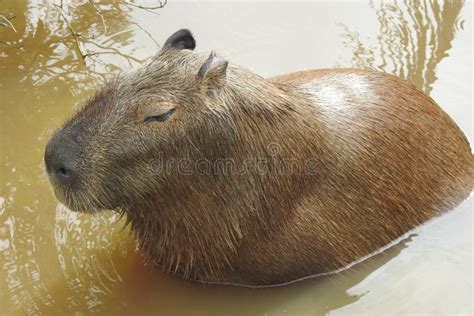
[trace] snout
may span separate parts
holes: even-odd
[[[44,160],[47,172],[50,179],[53,184],[61,187],[68,188],[77,184],[79,180],[79,176],[77,168],[78,165],[77,145],[72,138],[67,135],[56,134],[49,142],[46,147]]]
[[[47,173],[54,190],[55,195],[58,201],[73,211],[82,212],[92,212],[102,209],[111,209],[105,199],[98,195],[99,190],[93,190],[86,180],[88,177],[84,175],[88,169],[84,167],[88,162],[85,155],[85,150],[81,135],[72,129],[65,128],[55,133],[48,143],[45,150],[44,160]]]

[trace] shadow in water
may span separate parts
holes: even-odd
[[[198,284],[188,282],[168,276],[158,270],[144,270],[142,264],[137,264],[136,269],[124,279],[124,296],[127,306],[127,312],[145,315],[154,313],[184,315],[216,314],[241,315],[244,311],[245,315],[278,315],[283,314],[296,315],[310,312],[315,315],[323,315],[334,309],[356,302],[361,296],[347,294],[347,290],[359,283],[374,271],[396,257],[411,242],[415,235],[411,235],[402,240],[391,248],[368,259],[356,265],[349,269],[330,276],[312,278],[282,286],[263,288],[250,288],[231,286]]]
[[[375,10],[379,25],[379,32],[374,45],[367,40],[363,40],[361,35],[342,24],[344,31],[342,35],[345,45],[353,49],[352,63],[353,67],[371,68],[390,73],[409,80],[429,95],[436,80],[436,68],[443,58],[447,57],[457,30],[463,27],[463,21],[459,16],[464,5],[464,1],[444,1],[441,5],[439,1],[429,0],[418,0],[414,1],[406,0],[402,1],[371,2],[371,7]]]

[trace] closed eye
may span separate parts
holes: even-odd
[[[165,121],[170,117],[172,116],[175,111],[175,109],[171,109],[170,111],[161,115],[145,117],[144,122],[161,122]]]

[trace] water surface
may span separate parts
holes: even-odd
[[[458,1],[352,2],[182,2],[170,1],[163,8],[148,10],[117,1],[63,1],[63,7],[52,6],[52,1],[3,0],[0,4],[0,313],[7,315],[38,314],[59,314],[216,315],[293,315],[472,314],[472,199],[465,202],[455,210],[420,227],[387,250],[343,272],[327,277],[308,280],[283,287],[256,289],[201,285],[180,280],[144,265],[127,228],[122,229],[124,223],[113,212],[94,216],[72,213],[56,202],[46,178],[42,160],[44,147],[51,133],[114,72],[135,67],[158,51],[167,36],[182,27],[190,28],[196,36],[199,51],[215,50],[233,62],[244,65],[265,76],[309,68],[340,67],[364,67],[389,72],[410,80],[434,98],[472,140],[472,4]],[[156,6],[157,1],[141,1],[143,5]]]

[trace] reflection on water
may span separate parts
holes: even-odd
[[[8,19],[14,28],[0,24],[0,72],[2,76],[0,83],[2,105],[0,109],[1,123],[1,181],[0,260],[2,264],[0,300],[0,312],[22,311],[30,314],[38,312],[82,312],[103,310],[116,304],[119,300],[105,300],[122,280],[113,266],[112,254],[118,260],[126,260],[129,251],[133,251],[134,245],[126,231],[119,233],[120,225],[110,225],[117,220],[114,214],[91,217],[75,214],[58,207],[52,196],[42,165],[43,148],[53,129],[58,126],[68,115],[69,107],[106,79],[109,73],[126,65],[137,65],[138,59],[133,57],[134,47],[132,38],[137,29],[133,24],[128,22],[129,7],[119,8],[118,2],[105,3],[75,2],[73,6],[64,1],[63,6],[56,9],[51,2],[45,1],[0,1],[0,14]],[[68,27],[68,22],[80,36],[78,44]],[[85,59],[79,55],[78,46],[89,55]],[[102,28],[105,22],[108,29]],[[100,58],[107,55],[108,59]]]
[[[116,2],[106,3],[87,1],[78,2],[58,1],[30,1],[21,0],[8,2],[7,16],[14,17],[10,20],[17,32],[2,29],[2,59],[8,58],[8,63],[2,63],[2,71],[6,69],[12,75],[16,76],[17,82],[27,85],[39,86],[54,78],[57,84],[69,85],[56,87],[70,90],[74,93],[79,93],[97,81],[104,82],[107,74],[118,70],[122,65],[136,66],[141,60],[135,57],[134,47],[132,38],[137,30],[136,23],[128,21],[130,9]],[[103,55],[110,56],[105,61]]]
[[[346,44],[353,48],[352,64],[355,67],[370,68],[394,74],[412,82],[429,94],[436,79],[436,66],[447,56],[457,29],[463,29],[463,21],[460,15],[463,5],[463,1],[446,1],[442,3],[432,0],[406,1],[389,1],[385,2],[371,1],[370,6],[376,10],[376,14],[379,25],[379,32],[376,37],[376,43],[372,45],[364,43],[359,32],[349,30],[344,24]]]
[[[66,283],[56,285],[66,290],[71,291],[71,295],[68,299],[67,311],[102,311],[106,304],[110,306],[111,300],[116,307],[123,307],[120,301],[107,299],[120,285],[123,281],[114,264],[114,260],[123,260],[132,253],[133,247],[130,239],[125,235],[120,237],[117,232],[122,227],[117,222],[118,214],[108,214],[104,216],[89,217],[87,220],[81,219],[79,214],[71,212],[62,206],[58,206],[56,210],[54,233],[54,239],[58,260]]]
[[[254,66],[264,62],[268,53],[266,45],[295,35],[298,29],[310,28],[317,38],[324,38],[339,21],[351,21],[356,26],[344,27],[344,36],[323,51],[317,41],[311,47],[315,59],[324,59],[328,68],[335,64],[326,57],[325,50],[341,51],[345,45],[351,48],[338,62],[341,66],[358,66],[374,68],[402,76],[431,93],[435,79],[447,76],[438,70],[441,61],[451,61],[456,65],[469,64],[468,59],[450,57],[451,50],[464,51],[472,43],[459,47],[473,34],[468,32],[472,20],[460,1],[447,1],[440,4],[432,1],[359,3],[353,7],[364,20],[350,20],[355,14],[345,15],[347,3],[315,3],[274,5],[270,11],[263,4],[252,8],[259,11],[254,20],[246,3],[234,3],[224,6],[217,3],[167,3],[163,8],[148,10],[116,0],[105,1],[47,1],[5,0],[0,2],[0,254],[0,314],[84,314],[92,312],[106,315],[123,313],[150,314],[173,314],[318,315],[334,312],[351,314],[372,302],[390,301],[382,285],[412,276],[416,268],[403,266],[400,262],[420,262],[425,258],[436,258],[424,263],[427,271],[441,257],[458,258],[445,268],[458,271],[461,276],[466,275],[465,262],[472,262],[471,244],[459,243],[451,248],[448,237],[444,243],[436,239],[472,230],[464,226],[471,212],[457,211],[458,221],[449,225],[441,234],[427,227],[424,235],[412,235],[388,250],[339,274],[275,288],[254,289],[199,285],[173,278],[144,264],[128,231],[116,214],[106,213],[96,216],[73,213],[58,204],[53,196],[43,168],[42,158],[45,144],[52,131],[66,119],[75,104],[82,102],[115,71],[137,65],[160,46],[156,39],[167,37],[159,28],[161,21],[172,21],[173,30],[183,27],[199,28],[206,22],[216,34],[197,34],[199,50],[214,48],[199,46],[206,38],[220,33],[216,25],[230,23],[235,34],[222,34],[227,38],[245,38],[249,45],[231,42],[229,49],[243,55],[262,41],[250,31],[263,26],[276,32],[268,32],[265,46],[253,60]],[[471,308],[456,301],[442,302],[437,296],[426,303],[447,310],[457,305],[463,314]],[[387,311],[409,309],[415,304],[408,299],[401,299],[387,306]],[[446,287],[429,281],[425,284],[409,283],[404,289],[416,293],[416,286],[423,290]],[[471,78],[462,77],[463,84],[457,86],[457,94],[470,98]],[[470,284],[454,284],[453,295],[463,298]],[[450,86],[438,92],[446,101],[452,97]],[[240,19],[231,19],[235,16],[245,16],[248,29],[244,30]],[[275,23],[285,16],[285,27],[281,28]],[[330,36],[336,38],[341,29],[334,28]],[[454,44],[455,37],[464,36],[464,40]],[[398,267],[392,274],[385,271],[393,266]],[[298,62],[286,55],[286,63]],[[359,26],[370,30],[358,33]],[[317,21],[326,21],[322,28]]]

